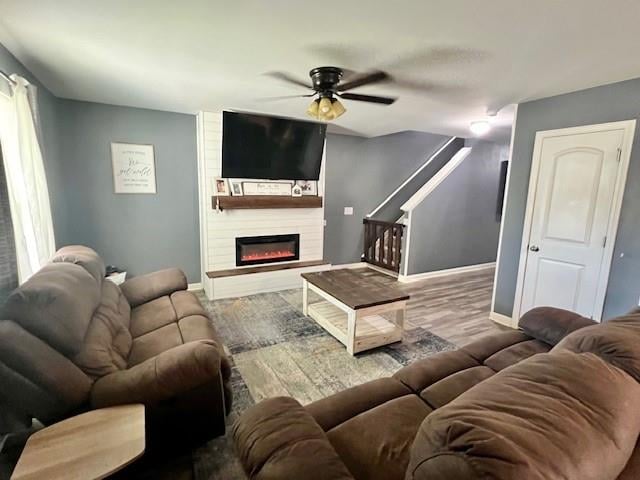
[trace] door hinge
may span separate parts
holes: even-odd
[[[606,235],[603,239],[602,246],[603,248],[606,247],[607,240],[607,236]]]
[[[619,148],[617,150],[617,161],[620,162],[621,160],[622,150],[623,149]]]

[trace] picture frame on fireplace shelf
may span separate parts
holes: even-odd
[[[229,184],[228,179],[220,177],[216,177],[214,180],[214,196],[230,196]]]
[[[243,195],[246,196],[258,195],[277,196],[292,196],[292,182],[243,182]]]
[[[234,196],[243,196],[243,182],[240,180],[235,179],[231,179],[230,181],[229,179],[231,195]]]
[[[318,196],[317,181],[313,180],[297,180],[296,185],[300,187],[302,191],[303,196]]]

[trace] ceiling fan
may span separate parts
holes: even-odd
[[[346,110],[339,99],[374,103],[384,105],[392,105],[397,98],[358,94],[348,92],[355,88],[382,82],[391,79],[390,75],[382,71],[378,70],[355,76],[345,81],[341,80],[346,71],[338,67],[326,66],[312,69],[309,73],[311,80],[311,86],[286,73],[280,72],[269,72],[268,75],[290,83],[310,89],[315,92],[309,94],[278,97],[279,99],[305,97],[315,97],[306,112],[314,118],[324,121],[331,121],[344,114]]]

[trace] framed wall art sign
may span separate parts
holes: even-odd
[[[114,188],[115,194],[156,194],[156,181],[155,168],[154,149],[153,145],[119,143],[111,142],[111,150]]]

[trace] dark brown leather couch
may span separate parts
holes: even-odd
[[[405,367],[392,376],[357,386],[303,407],[292,398],[282,397],[265,400],[246,411],[233,428],[234,440],[241,461],[250,479],[454,480],[477,479],[519,480],[524,479],[628,480],[640,478],[640,449],[636,447],[640,426],[640,312],[599,325],[572,312],[542,307],[526,314],[519,323],[520,331],[507,332],[485,338],[454,351],[437,354]]]
[[[224,433],[225,416],[231,408],[230,367],[221,342],[210,319],[198,300],[187,288],[185,274],[174,268],[136,277],[118,286],[104,278],[105,265],[96,252],[86,247],[74,246],[61,249],[50,262],[8,297],[0,322],[0,408],[12,410],[13,415],[36,418],[47,424],[88,409],[138,402],[146,405],[148,433],[152,443],[165,439],[182,444],[187,440],[200,441]]]

